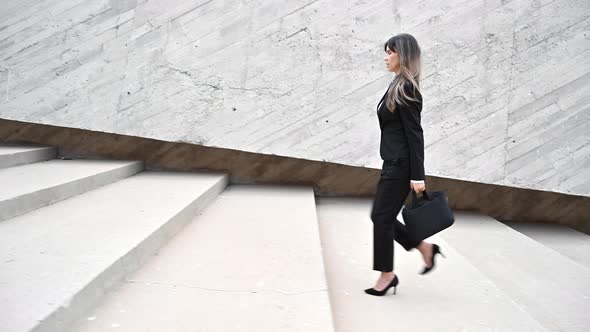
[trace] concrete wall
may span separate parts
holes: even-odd
[[[380,170],[302,159],[182,143],[175,143],[131,136],[0,119],[0,144],[23,142],[49,145],[57,148],[58,156],[77,159],[140,160],[148,170],[189,171],[212,171],[230,174],[230,183],[275,184],[312,187],[317,196],[375,196]],[[549,223],[567,225],[590,235],[590,197],[480,183],[427,175],[426,180],[430,191],[445,190],[450,206],[456,210],[474,210],[502,221]],[[407,204],[412,196],[408,195]]]
[[[379,135],[375,107],[392,77],[384,68],[382,45],[391,35],[404,31],[413,34],[422,45],[425,67],[422,85],[424,98],[423,125],[425,129],[426,174],[477,182],[590,196],[590,2],[586,0],[524,1],[270,1],[202,1],[174,0],[160,1],[74,0],[0,1],[0,118],[78,128],[150,138],[339,163],[354,166],[381,167],[378,151]]]

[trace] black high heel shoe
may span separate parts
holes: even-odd
[[[440,251],[440,247],[436,244],[433,244],[433,249],[431,258],[432,262],[432,266],[430,267],[424,267],[424,269],[420,274],[424,275],[425,274],[432,270],[435,266],[435,258],[436,254],[440,254],[442,257],[446,258],[446,256]]]
[[[381,296],[385,295],[388,290],[392,287],[394,287],[394,291],[393,294],[396,294],[396,288],[399,282],[397,275],[395,275],[394,278],[389,284],[386,288],[381,291],[378,291],[373,288],[366,289],[365,292],[368,294],[376,296]]]

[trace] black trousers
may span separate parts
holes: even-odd
[[[400,223],[396,218],[404,203],[411,189],[410,184],[410,167],[408,158],[399,158],[387,161],[384,160],[376,194],[374,198],[371,214],[371,219],[373,223],[373,270],[385,272],[389,272],[393,271],[394,261],[394,239],[408,251],[417,246],[420,243],[414,243],[409,239],[408,232],[404,224]]]

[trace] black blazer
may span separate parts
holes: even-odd
[[[388,110],[386,104],[386,98],[389,92],[389,88],[382,98],[377,107],[377,111],[381,133],[380,152],[382,160],[391,160],[397,158],[409,158],[410,162],[410,180],[425,180],[424,163],[424,147],[423,130],[421,126],[422,96],[418,90],[414,92],[412,86],[408,83],[404,87],[406,93],[414,97],[419,102],[409,101],[407,105],[396,103],[396,109],[393,113]]]

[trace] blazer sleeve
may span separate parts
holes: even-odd
[[[424,161],[424,147],[423,130],[421,126],[422,96],[418,93],[412,95],[417,96],[419,103],[407,100],[408,105],[398,104],[400,117],[403,125],[405,134],[408,142],[410,158],[410,180],[425,180]],[[411,93],[410,89],[405,90]]]

